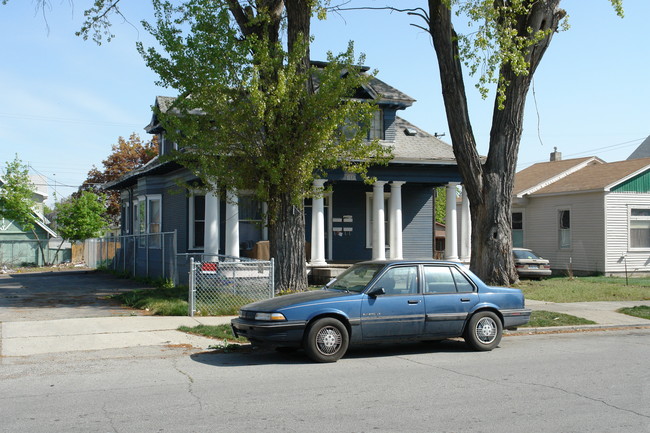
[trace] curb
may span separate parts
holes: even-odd
[[[532,335],[582,332],[613,331],[635,329],[646,329],[650,328],[650,324],[646,323],[641,323],[637,324],[625,324],[603,325],[601,324],[589,325],[564,326],[533,328],[519,328],[516,330],[504,330],[503,335],[506,336]]]

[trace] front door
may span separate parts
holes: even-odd
[[[372,288],[383,288],[385,293],[375,296],[367,296],[362,303],[361,314],[362,339],[367,340],[418,337],[423,332],[425,313],[423,297],[418,288],[418,266],[400,266],[391,268],[383,274]]]

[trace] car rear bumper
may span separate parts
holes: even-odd
[[[236,337],[244,337],[253,343],[274,346],[299,346],[302,342],[304,331],[306,326],[306,322],[297,321],[277,322],[265,322],[246,320],[239,318],[231,319],[231,325],[233,333]]]
[[[525,324],[529,322],[531,313],[531,309],[512,309],[508,310],[500,310],[504,320],[504,329],[512,329]]]

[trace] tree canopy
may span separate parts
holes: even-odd
[[[134,133],[127,139],[118,136],[118,142],[112,146],[112,152],[106,159],[102,161],[103,170],[99,169],[94,165],[88,173],[87,178],[73,197],[80,198],[84,191],[91,191],[96,193],[100,192],[107,197],[105,201],[106,207],[105,211],[111,223],[115,225],[119,224],[120,212],[120,199],[118,191],[101,192],[101,185],[107,182],[112,181],[129,172],[144,165],[157,155],[158,145],[156,137],[149,141],[142,141],[138,134]]]

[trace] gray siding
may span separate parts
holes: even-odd
[[[405,259],[429,258],[433,258],[433,225],[434,215],[433,188],[430,186],[422,186],[405,184],[403,188],[403,255]]]
[[[543,257],[550,260],[552,269],[559,273],[566,273],[571,265],[574,272],[589,273],[600,273],[605,272],[605,259],[604,254],[605,238],[604,193],[571,194],[559,196],[535,197],[529,197],[525,208],[513,206],[512,211],[524,211],[524,247],[530,248]],[[558,213],[559,209],[568,209],[571,213],[571,247],[567,249],[560,249],[559,244],[559,234]]]

